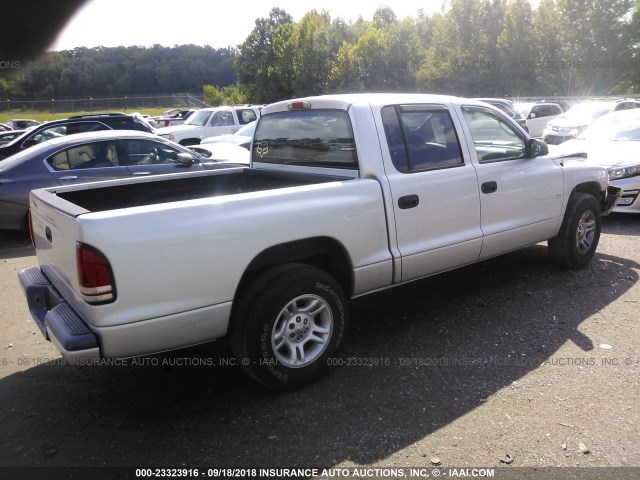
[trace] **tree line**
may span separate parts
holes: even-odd
[[[640,89],[640,0],[540,0],[535,9],[528,0],[449,0],[446,9],[432,15],[419,11],[417,16],[399,19],[391,7],[379,7],[371,20],[360,19],[348,23],[323,11],[311,10],[296,23],[285,10],[274,7],[266,18],[258,18],[253,29],[242,44],[235,48],[219,49],[191,45],[171,48],[156,46],[151,48],[131,47],[84,49],[47,54],[43,65],[0,86],[0,96],[9,94],[53,98],[143,93],[159,93],[204,90],[205,100],[214,103],[265,103],[293,97],[327,93],[382,91],[426,92],[472,96],[510,96],[629,95]]]
[[[235,63],[240,87],[262,103],[273,99],[329,92],[414,91],[476,96],[549,96],[626,94],[639,91],[640,82],[640,0],[541,0],[535,10],[528,0],[450,0],[448,10],[429,16],[420,11],[416,18],[399,19],[390,7],[379,7],[371,21],[359,20],[349,25],[339,18],[333,19],[325,12],[310,11],[297,23],[284,11],[274,8],[268,17],[256,20],[255,28],[241,46]]]
[[[134,46],[109,48],[105,47],[87,48],[83,47],[57,52],[48,52],[37,61],[7,66],[13,68],[13,74],[0,79],[0,99],[63,99],[122,96],[138,94],[145,95],[191,92],[201,92],[203,85],[210,83],[221,85],[235,84],[237,76],[233,65],[238,51],[233,48],[217,49],[207,46],[188,45],[169,47],[155,45],[149,48]]]

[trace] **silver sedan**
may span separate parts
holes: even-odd
[[[611,113],[602,117],[583,131],[575,138],[564,143],[557,147],[549,146],[552,153],[566,153],[585,152],[587,156],[587,161],[607,167],[611,185],[622,188],[623,192],[613,211],[624,213],[640,213],[640,202],[638,198],[640,193],[640,109],[635,109]]]

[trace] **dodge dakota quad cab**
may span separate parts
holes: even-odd
[[[615,190],[608,191],[607,169],[583,163],[582,158],[551,158],[545,143],[531,138],[513,121],[489,105],[461,98],[416,94],[365,94],[312,97],[265,106],[252,142],[250,167],[41,189],[31,192],[31,228],[39,265],[19,272],[31,313],[43,333],[67,358],[96,357],[130,357],[175,349],[227,337],[240,366],[257,381],[273,389],[288,390],[316,380],[327,372],[343,341],[348,322],[348,299],[466,265],[546,240],[553,260],[571,269],[584,267],[593,256],[600,236],[601,218],[616,200]]]

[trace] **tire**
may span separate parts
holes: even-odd
[[[190,146],[197,145],[201,143],[199,139],[186,139],[179,142],[179,143],[184,146]]]
[[[347,300],[341,287],[334,278],[322,270],[302,264],[288,264],[267,270],[255,279],[241,296],[232,316],[230,335],[231,347],[238,363],[246,373],[263,385],[273,390],[288,391],[315,382],[329,372],[331,360],[343,340],[348,322]]]
[[[585,267],[591,260],[595,253],[598,244],[601,231],[601,216],[599,204],[595,197],[586,193],[574,192],[569,202],[559,234],[548,241],[549,250],[551,257],[556,264],[571,269],[579,269]]]

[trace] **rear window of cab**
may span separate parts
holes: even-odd
[[[347,112],[340,110],[319,109],[317,110],[303,110],[273,113],[262,117],[255,132],[252,151],[252,162],[307,166],[353,169],[359,168],[352,126]]]

